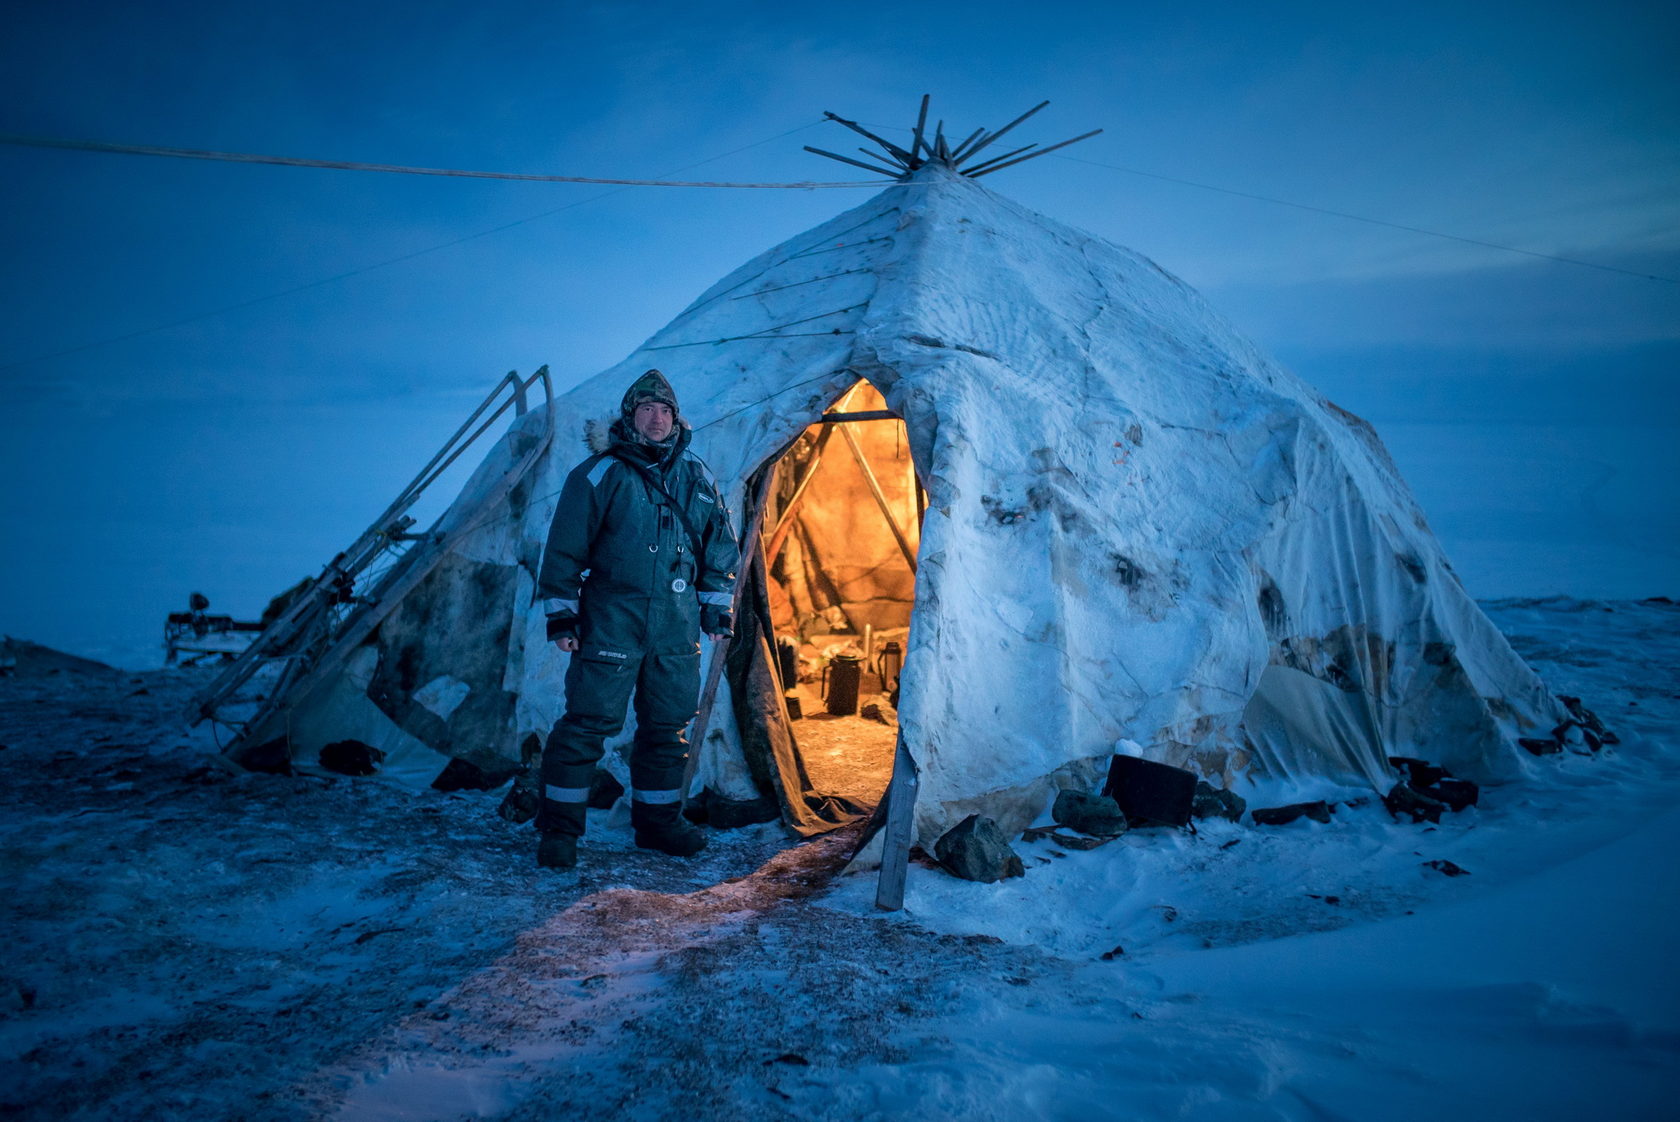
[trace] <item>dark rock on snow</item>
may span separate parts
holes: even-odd
[[[1561,753],[1563,749],[1563,744],[1554,738],[1519,738],[1518,745],[1537,757],[1542,756]]]
[[[1391,766],[1405,773],[1406,779],[1413,787],[1420,790],[1428,787],[1451,775],[1447,769],[1418,758],[1395,756],[1390,756],[1387,761]]]
[[[1325,800],[1312,801],[1270,808],[1256,808],[1251,815],[1255,824],[1280,826],[1293,822],[1303,817],[1322,823],[1331,822],[1332,808]]]
[[[1414,822],[1428,821],[1432,823],[1439,822],[1441,815],[1449,807],[1446,803],[1419,792],[1405,783],[1397,783],[1384,798],[1384,805],[1393,817],[1410,816]]]
[[[1447,777],[1425,788],[1423,794],[1444,803],[1455,813],[1477,804],[1479,800],[1479,788],[1477,784],[1469,780]]]
[[[1126,816],[1112,798],[1092,794],[1082,791],[1068,789],[1058,793],[1051,812],[1053,820],[1057,823],[1084,834],[1101,837],[1114,837],[1125,833],[1128,828]]]
[[[349,739],[330,743],[321,749],[319,755],[320,766],[329,771],[346,776],[359,777],[374,775],[386,755],[382,750],[357,740]]]
[[[1230,790],[1216,788],[1204,781],[1198,781],[1195,788],[1192,806],[1192,815],[1198,819],[1217,817],[1238,823],[1246,810],[1246,801]]]
[[[963,879],[985,883],[1024,875],[1024,867],[1020,858],[1011,848],[995,821],[981,815],[970,815],[935,842],[935,857],[946,870]]]
[[[1450,877],[1469,875],[1469,871],[1449,860],[1442,859],[1428,861],[1423,863],[1427,867],[1434,869]]]
[[[540,797],[540,787],[536,776],[528,768],[516,776],[512,786],[497,809],[497,814],[504,819],[515,824],[523,824],[533,820],[538,812]]]

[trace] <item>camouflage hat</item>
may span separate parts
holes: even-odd
[[[680,413],[674,391],[669,382],[658,369],[650,369],[638,378],[625,393],[621,405],[621,412],[625,418],[631,418],[639,404],[651,401],[667,404],[674,414]]]

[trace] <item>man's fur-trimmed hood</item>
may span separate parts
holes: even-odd
[[[636,435],[622,416],[608,414],[585,421],[583,436],[586,446],[591,454],[606,452],[615,444],[620,443],[647,446]],[[692,434],[692,427],[686,419],[679,415],[676,419],[675,437],[672,447],[679,451],[687,446]]]

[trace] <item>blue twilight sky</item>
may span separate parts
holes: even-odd
[[[924,91],[958,137],[1052,100],[1021,132],[1044,143],[1102,126],[1102,137],[985,180],[1028,206],[1146,253],[1196,287],[1262,347],[1381,429],[1476,595],[1680,593],[1680,455],[1680,77],[1680,15],[1654,3],[1403,4],[855,3],[809,11],[784,3],[266,3],[22,3],[10,5],[0,40],[0,132],[372,162],[578,175],[787,181],[868,177],[800,151],[804,143],[850,152],[850,134],[819,119],[825,108],[883,127],[907,127]],[[0,630],[127,660],[194,587],[240,615],[322,562],[362,529],[501,372],[549,363],[564,386],[616,361],[731,267],[868,196],[866,191],[619,189],[222,164],[1,146],[0,291]],[[1197,188],[1173,178],[1667,277],[1657,280],[1558,263]]]

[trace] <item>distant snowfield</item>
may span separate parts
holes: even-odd
[[[0,738],[9,781],[0,795],[0,930],[10,951],[0,971],[0,1108],[39,1118],[796,1118],[1165,1119],[1670,1118],[1680,1085],[1680,978],[1672,933],[1680,912],[1680,606],[1553,599],[1485,605],[1554,692],[1582,696],[1623,739],[1604,754],[1533,760],[1523,781],[1483,791],[1482,805],[1430,827],[1392,822],[1376,803],[1339,807],[1332,821],[1267,828],[1203,822],[1198,834],[1142,830],[1086,853],[1017,842],[1028,875],[999,885],[973,885],[913,864],[904,913],[875,912],[873,875],[832,877],[847,853],[844,837],[797,846],[775,825],[719,835],[700,861],[674,862],[633,850],[621,811],[595,818],[579,874],[537,874],[529,832],[493,817],[497,793],[414,794],[370,782],[230,774],[209,765],[210,741],[171,722],[193,675],[62,676],[0,680]],[[1369,791],[1247,790],[1252,807],[1308,795],[1351,800]],[[1450,878],[1425,862],[1450,860],[1470,874]]]

